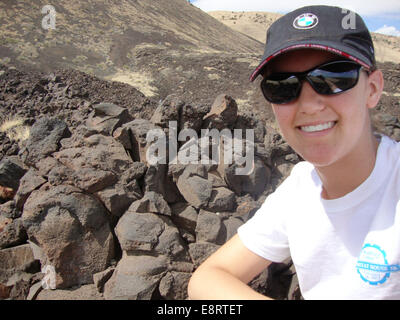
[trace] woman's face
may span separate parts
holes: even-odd
[[[317,166],[328,166],[341,159],[345,159],[364,145],[365,139],[371,139],[372,135],[368,109],[376,106],[370,98],[372,89],[368,75],[364,72],[360,72],[360,76],[357,86],[345,92],[336,95],[328,96],[317,94],[306,80],[303,84],[299,98],[292,102],[281,105],[271,105],[282,134],[291,147],[306,160]],[[272,60],[269,68],[269,72],[301,72],[312,68],[329,61],[341,59],[337,56],[328,52],[308,49],[289,52]]]

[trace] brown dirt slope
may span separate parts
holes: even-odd
[[[0,1],[0,12],[1,29],[0,34],[0,62],[13,65],[31,66],[46,71],[62,67],[69,67],[97,74],[109,74],[120,68],[129,68],[133,65],[135,47],[149,45],[165,50],[193,50],[209,52],[221,52],[250,53],[263,46],[257,41],[236,32],[217,21],[204,12],[183,0],[140,0],[130,1],[126,0],[112,1],[101,0],[77,1],[60,0],[53,4],[56,11],[54,30],[42,29],[42,21],[47,15],[40,12],[48,2],[43,0],[26,0],[22,1]]]
[[[218,94],[225,92],[238,99],[239,107],[252,105],[261,108],[265,106],[256,86],[249,83],[248,78],[252,70],[257,64],[263,49],[262,43],[233,30],[184,0],[121,0],[58,1],[53,4],[56,11],[55,31],[42,29],[42,19],[47,15],[40,13],[43,6],[48,4],[45,0],[0,1],[0,64],[26,71],[33,69],[45,72],[52,72],[58,69],[75,69],[101,78],[130,84],[147,96],[157,101],[172,93],[179,94],[186,102],[211,103]]]

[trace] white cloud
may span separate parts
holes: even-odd
[[[380,28],[375,31],[377,33],[379,33],[387,35],[396,36],[400,37],[400,30],[397,30],[394,26],[390,26],[384,25],[384,26]]]
[[[192,1],[194,5],[200,8],[204,11],[222,10],[235,11],[256,11],[279,12],[288,12],[300,7],[310,5],[328,5],[337,6],[352,10],[363,16],[374,16],[398,13],[400,14],[400,0],[383,0],[379,1],[373,0],[352,0],[350,5],[348,0],[287,0],[283,1],[249,0],[197,0]]]

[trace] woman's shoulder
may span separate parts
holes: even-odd
[[[292,167],[289,175],[283,182],[280,189],[285,189],[286,192],[288,189],[292,189],[296,190],[296,193],[301,192],[306,186],[311,184],[314,185],[320,183],[315,180],[315,170],[314,166],[310,163],[306,161],[300,161]]]
[[[293,167],[290,173],[289,177],[292,179],[299,179],[302,181],[308,177],[311,178],[315,169],[314,165],[309,162],[305,161],[301,161],[296,164]]]
[[[388,162],[395,162],[400,164],[399,160],[400,158],[400,142],[397,141],[385,135],[381,135],[381,146],[380,151],[384,153],[383,156],[387,157],[386,162],[389,164]]]

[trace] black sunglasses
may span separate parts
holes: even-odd
[[[266,76],[261,82],[261,89],[265,98],[271,103],[276,104],[284,104],[296,100],[300,94],[303,80],[306,80],[317,93],[323,95],[335,95],[346,91],[356,86],[359,78],[359,72],[362,66],[352,61],[344,60],[342,61],[335,61],[322,64],[307,71],[303,72],[274,73]]]

